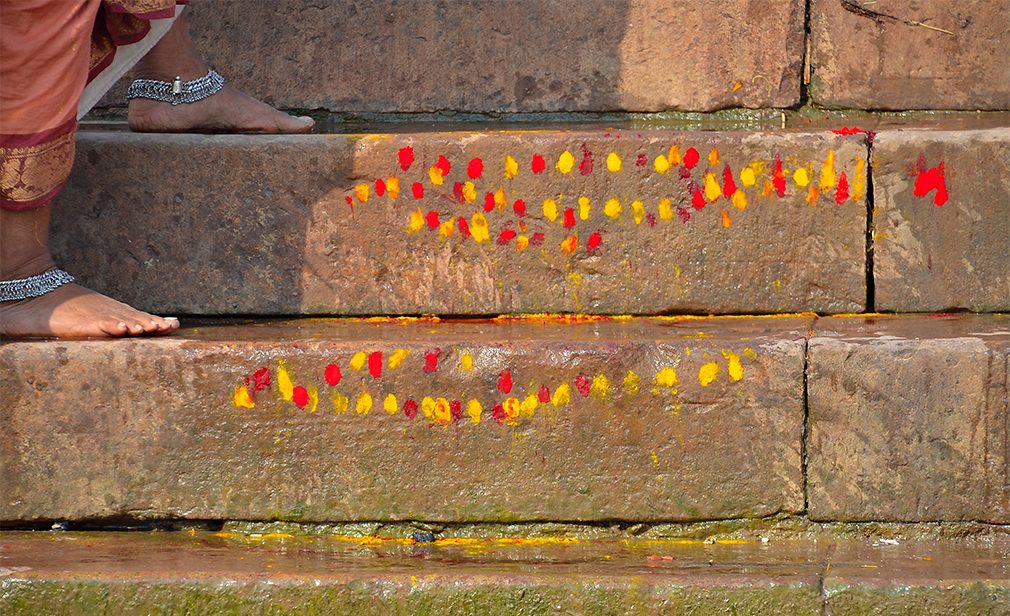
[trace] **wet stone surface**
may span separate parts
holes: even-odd
[[[809,394],[810,432],[808,452],[809,513],[814,520],[978,521],[1010,523],[1010,494],[1008,486],[1008,364],[1010,360],[1010,317],[1003,315],[880,316],[819,319],[809,345],[807,380]]]
[[[116,516],[209,519],[512,521],[517,520],[686,520],[746,517],[798,511],[803,507],[801,461],[804,338],[813,317],[518,320],[475,322],[309,320],[275,324],[198,327],[166,339],[80,342],[15,342],[0,346],[3,382],[0,405],[9,434],[0,453],[5,472],[0,520],[79,519]]]
[[[850,312],[865,308],[866,135],[838,135],[831,132],[725,133],[591,129],[266,137],[82,133],[75,172],[56,207],[53,238],[59,263],[88,284],[140,308],[166,314],[428,314],[487,315],[538,312],[580,312],[596,314]]]

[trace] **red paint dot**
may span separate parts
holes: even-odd
[[[531,165],[531,171],[535,174],[539,174],[543,172],[546,167],[546,162],[542,155],[537,154],[533,155]]]
[[[342,378],[342,374],[340,368],[334,364],[328,364],[324,371],[324,377],[328,385],[333,386],[338,385]]]
[[[647,164],[648,160],[647,156],[644,154],[639,154],[636,159],[636,166],[643,167]]]
[[[299,408],[303,408],[307,405],[309,400],[308,393],[305,387],[301,386],[295,386],[292,391],[292,400]]]
[[[376,195],[380,197],[384,195],[386,190],[386,186],[385,181],[380,178],[375,180],[375,189]]]
[[[541,403],[546,403],[550,402],[551,397],[551,393],[549,389],[546,385],[541,385],[541,386],[538,392],[538,401]]]
[[[460,400],[452,400],[450,403],[450,411],[453,422],[458,422],[462,415],[462,406]]]
[[[689,147],[685,153],[683,158],[683,162],[684,166],[688,169],[692,169],[696,166],[699,161],[700,157],[698,152],[694,147]]]
[[[679,170],[679,175],[681,179],[687,179],[691,177],[691,173],[690,172],[687,168],[682,166]]]
[[[463,217],[458,217],[457,223],[459,230],[461,234],[464,238],[469,238],[471,235],[468,224],[467,220]]]
[[[776,158],[773,175],[773,185],[779,197],[785,197],[786,183],[781,160],[782,159]]]
[[[832,130],[833,134],[844,135],[851,135],[863,133],[864,134],[869,134],[869,132],[863,129],[856,127],[841,127],[843,128]]]
[[[656,227],[657,221],[655,214],[652,213],[648,213],[646,217],[647,223],[650,228]]]
[[[594,232],[589,235],[587,242],[587,248],[589,251],[593,251],[597,249],[602,243],[602,237],[599,232]]]
[[[577,389],[583,397],[588,397],[590,392],[590,383],[589,378],[582,374],[579,374],[575,379],[575,385]]]
[[[849,196],[849,184],[845,172],[842,172],[837,183],[835,197],[835,202],[840,205],[845,203]]]
[[[499,403],[493,408],[492,415],[496,422],[500,424],[504,424],[506,417],[505,412],[503,406]]]
[[[433,373],[437,371],[438,365],[438,360],[440,353],[440,349],[437,348],[432,351],[425,353],[425,362],[424,371],[428,373]]]
[[[428,226],[433,229],[438,227],[440,223],[437,211],[429,211],[426,215],[426,221]]]
[[[486,194],[483,208],[485,212],[490,212],[495,209],[496,203],[495,205],[494,195],[490,192]]]
[[[706,204],[706,201],[700,189],[695,182],[692,181],[689,186],[689,190],[692,194],[692,198],[691,205],[696,209],[700,210],[704,208]]]
[[[690,211],[688,209],[681,207],[677,207],[677,213],[678,217],[682,223],[686,223],[690,221],[691,215]]]
[[[507,244],[513,240],[517,235],[517,231],[510,229],[504,229],[500,234],[497,240],[498,245],[503,245]]]
[[[443,177],[447,177],[451,169],[451,165],[447,158],[443,155],[439,155],[435,166],[441,170]]]
[[[913,195],[920,198],[925,196],[931,191],[936,190],[933,201],[936,206],[942,206],[948,201],[948,194],[945,181],[945,176],[944,163],[940,162],[936,167],[928,169],[920,169],[913,188]],[[920,158],[921,166],[924,166],[924,162]]]
[[[513,385],[510,370],[506,369],[500,373],[497,383],[497,388],[504,394],[508,394],[511,392]]]
[[[345,197],[346,203],[349,205],[353,205],[353,201],[351,195],[350,197],[349,195]]]
[[[478,156],[469,161],[467,169],[467,174],[469,178],[474,179],[480,178],[483,172],[484,165],[482,161]]]
[[[416,199],[420,199],[424,197],[424,189],[423,185],[419,182],[412,183],[412,194]]]
[[[591,150],[590,152],[584,143],[581,147],[583,158],[579,165],[579,170],[582,175],[590,175],[593,170],[593,156]]]
[[[453,189],[453,194],[456,201],[463,204],[465,200],[464,200],[462,184],[459,182],[455,182]]]
[[[383,359],[383,353],[377,351],[370,354],[368,358],[368,369],[373,378],[378,378],[382,375]]]
[[[400,166],[403,171],[408,171],[414,160],[414,152],[412,147],[407,146],[400,149],[398,153],[398,157]]]
[[[723,171],[723,196],[730,200],[737,190],[737,187],[734,180],[732,171],[729,165],[726,164]]]
[[[571,228],[575,226],[575,219],[574,210],[571,208],[566,208],[563,214],[564,227]]]
[[[535,232],[530,241],[532,245],[538,246],[543,244],[545,240],[545,235],[541,232]]]
[[[254,391],[260,391],[269,387],[271,380],[269,370],[265,368],[259,368],[253,375]]]
[[[418,404],[412,399],[408,399],[403,406],[403,410],[404,414],[407,418],[412,420],[416,417],[418,410]]]
[[[516,215],[521,217],[525,215],[526,211],[526,206],[525,202],[521,199],[517,199],[513,205],[513,210],[515,211]]]

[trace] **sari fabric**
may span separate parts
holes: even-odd
[[[48,205],[60,191],[69,175],[74,159],[78,100],[86,85],[112,63],[117,47],[139,41],[150,33],[150,20],[174,17],[177,0],[4,0],[0,5],[0,208],[19,211]]]

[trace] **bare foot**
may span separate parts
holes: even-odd
[[[21,301],[0,303],[0,335],[18,337],[98,338],[169,334],[180,328],[176,318],[162,318],[135,309],[125,304],[75,284],[66,284],[46,295]]]
[[[305,116],[295,117],[277,110],[225,84],[222,90],[207,98],[194,103],[176,105],[147,99],[134,99],[129,102],[128,121],[130,129],[136,132],[222,132],[245,133],[309,133],[315,124],[312,118]]]

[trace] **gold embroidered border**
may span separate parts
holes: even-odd
[[[123,12],[136,15],[141,15],[165,10],[176,6],[176,0],[106,0],[102,3],[109,8],[115,7],[117,12]]]
[[[51,141],[31,146],[6,148],[0,147],[0,195],[9,201],[28,202],[44,196],[65,181],[71,171],[75,150],[75,131],[71,131]]]

